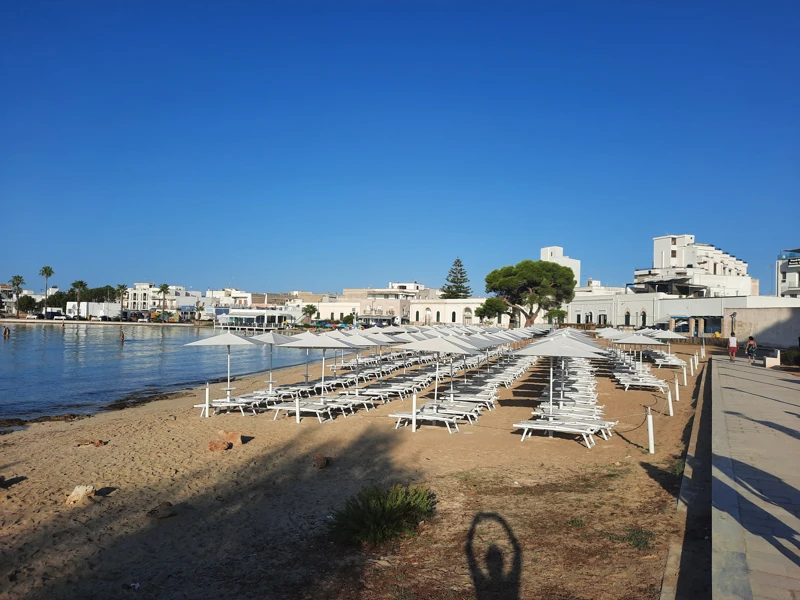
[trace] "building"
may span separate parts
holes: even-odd
[[[711,245],[695,242],[695,236],[684,234],[653,237],[653,267],[634,270],[634,281],[628,285],[637,293],[655,293],[660,292],[680,296],[706,297],[742,296],[759,295],[758,280],[750,277],[747,272],[747,263]]]
[[[552,246],[547,247],[541,248],[540,253],[541,260],[555,263],[567,267],[571,268],[574,274],[574,278],[578,285],[581,283],[580,275],[581,261],[564,255],[562,246]]]
[[[775,295],[779,297],[785,297],[796,298],[800,297],[800,248],[789,250],[783,250],[777,257],[775,270],[776,276],[776,284]]]

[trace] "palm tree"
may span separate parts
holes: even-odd
[[[310,319],[318,312],[316,306],[312,304],[307,304],[309,305],[304,306],[302,310],[302,312],[304,316],[309,318]]]
[[[39,275],[45,277],[45,293],[44,312],[45,318],[47,315],[47,310],[48,288],[48,284],[49,278],[54,275],[53,269],[49,266],[45,266],[40,269]]]
[[[161,320],[163,324],[166,313],[166,296],[169,291],[169,284],[164,283],[159,286],[158,290],[162,297],[162,311]]]
[[[127,292],[127,286],[124,284],[118,284],[115,289],[115,294],[120,303],[120,320],[124,315],[124,309],[123,304],[124,298]]]
[[[76,293],[77,299],[77,317],[80,318],[80,303],[81,293],[88,290],[88,285],[85,281],[81,280],[76,280],[71,284]]]
[[[16,298],[14,306],[15,306],[15,317],[18,311],[17,308],[20,294],[22,290],[22,286],[25,285],[25,279],[20,275],[14,275],[9,281],[10,286],[11,284],[12,292],[15,294]]]

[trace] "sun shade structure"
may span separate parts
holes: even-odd
[[[273,347],[277,345],[282,345],[294,340],[295,338],[291,336],[287,336],[273,332],[269,332],[264,334],[253,336],[251,339],[259,341],[269,345],[270,347],[269,374],[269,378],[267,381],[269,385],[269,393],[272,393],[274,380],[273,379]]]
[[[551,413],[553,408],[553,358],[580,358],[595,359],[604,358],[604,356],[589,346],[573,340],[566,340],[561,336],[554,336],[545,340],[531,344],[524,348],[515,352],[516,355],[529,356],[550,357],[550,363],[549,374],[550,378],[549,399],[549,408]]]
[[[641,346],[649,346],[666,345],[664,343],[645,335],[636,334],[625,337],[615,339],[614,342],[619,344],[638,345],[640,357],[639,363],[642,364],[642,353]],[[635,360],[635,350],[634,352],[634,362]]]
[[[648,338],[649,337],[660,340],[667,340],[668,349],[667,351],[671,353],[671,344],[670,340],[684,340],[688,339],[684,336],[669,330],[658,330],[648,334]]]
[[[421,341],[414,342],[402,345],[401,348],[405,349],[432,353],[436,353],[436,373],[434,395],[434,401],[438,400],[438,381],[441,353],[462,355],[467,354],[480,354],[479,349],[473,349],[454,343],[448,338],[434,338]],[[452,386],[452,376],[451,378],[451,388]]]
[[[282,345],[282,347],[293,348],[306,349],[307,356],[306,369],[306,385],[308,382],[308,373],[309,349],[318,349],[322,350],[322,395],[324,395],[325,365],[325,354],[328,349],[352,349],[353,346],[344,342],[331,337],[327,335],[316,335],[306,332],[307,334],[301,334],[293,341]],[[295,397],[296,413],[296,423],[300,422],[299,394]]]
[[[230,379],[230,350],[231,346],[241,346],[256,347],[263,346],[264,342],[256,340],[252,337],[248,338],[228,332],[209,337],[183,345],[186,346],[227,346],[227,384],[226,388],[227,396],[229,399],[231,390]]]

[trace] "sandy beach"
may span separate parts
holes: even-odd
[[[654,510],[672,498],[642,465],[647,438],[642,405],[654,405],[658,452],[646,457],[647,463],[664,465],[683,452],[696,381],[690,381],[672,419],[666,417],[663,397],[644,391],[621,392],[608,377],[600,377],[598,387],[608,418],[619,419],[618,434],[591,450],[569,438],[535,436],[523,443],[510,425],[529,416],[546,370],[539,365],[510,389],[500,388],[500,409],[484,414],[475,426],[464,425],[460,434],[449,435],[442,427],[428,426],[413,435],[409,428],[397,430],[388,415],[402,405],[401,400],[321,425],[316,419],[272,418],[272,412],[244,417],[237,412],[201,419],[193,405],[203,401],[203,387],[180,393],[175,397],[74,422],[36,423],[0,438],[0,473],[8,481],[0,499],[0,598],[118,598],[135,593],[122,587],[139,583],[139,598],[214,598],[222,595],[251,598],[392,598],[373,578],[378,576],[371,552],[345,551],[331,545],[324,536],[327,517],[366,483],[421,482],[431,486],[439,500],[437,517],[419,539],[436,538],[440,548],[428,558],[415,557],[416,571],[450,551],[455,567],[431,589],[450,590],[449,598],[474,598],[463,555],[463,539],[476,511],[507,509],[511,526],[524,530],[524,512],[510,507],[536,502],[537,494],[519,495],[513,489],[555,484],[609,468],[625,468],[626,484],[618,491],[630,505],[615,517],[620,523],[637,520],[637,510]],[[618,578],[620,586],[629,581],[659,584],[670,536],[680,535],[680,525],[662,510],[659,538],[648,561],[631,561]],[[209,452],[208,443],[219,438],[219,430],[241,432],[247,443],[224,452]],[[98,494],[71,507],[64,502],[76,485],[93,485]],[[266,387],[264,374],[235,381],[237,394]],[[279,384],[302,380],[304,365],[275,372]],[[171,502],[176,516],[159,520],[147,513],[162,502]],[[523,588],[536,585],[538,568],[550,569],[543,559],[523,574]],[[394,569],[405,563],[402,544],[386,562]],[[611,584],[594,598],[621,598],[619,586]],[[330,467],[320,470],[311,464],[315,452],[330,458]],[[512,503],[484,490],[498,486],[515,496]],[[104,446],[76,445],[81,439],[106,441]],[[671,382],[672,371],[652,371]],[[550,572],[550,579],[568,576],[568,571]],[[572,579],[594,576],[588,567]],[[310,366],[312,377],[319,376],[319,364]],[[696,349],[685,345],[678,353]]]

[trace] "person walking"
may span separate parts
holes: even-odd
[[[755,353],[757,348],[757,345],[755,341],[753,336],[750,335],[745,347],[745,353],[748,359],[749,364],[754,364]]]
[[[738,348],[738,343],[735,332],[731,332],[728,343],[728,347],[730,362],[734,362],[736,353]]]

